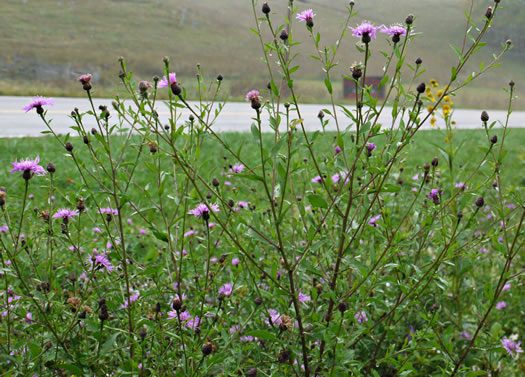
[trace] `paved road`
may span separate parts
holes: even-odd
[[[41,131],[45,130],[45,126],[34,110],[26,113],[21,109],[32,101],[30,97],[0,97],[0,137],[40,136]],[[229,131],[249,131],[254,113],[248,103],[227,103],[213,127],[216,132]],[[53,119],[52,125],[58,133],[66,133],[74,123],[68,116],[76,106],[82,111],[90,110],[88,99],[70,98],[56,98],[54,106],[47,107],[48,111],[48,118]],[[460,129],[475,129],[481,126],[479,110],[456,110],[454,117],[457,123],[456,127]],[[301,114],[305,122],[305,127],[309,130],[321,129],[317,115],[321,109],[329,107],[325,105],[310,105],[301,105]],[[519,128],[525,128],[525,112],[515,112],[511,114],[510,127]],[[504,121],[506,116],[505,111],[489,111],[491,121]],[[390,119],[391,109],[386,107],[380,119],[380,123],[390,126],[391,118]],[[167,107],[160,103],[158,109],[161,119],[165,122],[169,115]],[[111,109],[111,99],[95,99],[95,106],[106,105]],[[343,128],[350,123],[340,110],[338,116]],[[95,126],[95,120],[84,118],[87,127]],[[335,123],[331,120],[327,128],[335,130]],[[189,116],[189,110],[182,110],[183,117]],[[437,127],[444,127],[442,121],[438,121]],[[426,124],[424,128],[431,128],[430,124]],[[269,130],[268,125],[265,130]],[[265,117],[265,123],[268,123]],[[196,104],[192,102],[192,106]]]

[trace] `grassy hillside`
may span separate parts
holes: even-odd
[[[168,55],[186,86],[190,85],[198,62],[209,75],[223,74],[232,96],[239,96],[249,88],[264,86],[267,80],[257,39],[249,29],[254,23],[250,0],[3,0],[0,15],[0,94],[34,94],[65,95],[82,94],[73,79],[80,73],[91,72],[96,78],[99,96],[113,94],[118,87],[118,56],[124,56],[139,78],[150,79],[153,75],[162,73],[162,57]],[[417,31],[425,34],[411,45],[408,61],[422,56],[427,72],[424,77],[444,81],[450,75],[450,65],[456,60],[449,44],[461,45],[465,25],[464,10],[470,6],[470,0],[397,0],[393,6],[382,0],[356,1],[359,14],[350,23],[355,24],[364,19],[380,24],[401,23],[410,12],[416,16]],[[505,104],[502,89],[511,78],[517,82],[518,93],[525,93],[519,79],[525,76],[525,55],[518,47],[503,60],[504,67],[495,70],[465,91],[456,101],[461,106],[501,107]],[[301,48],[305,57],[300,60],[301,68],[297,73],[297,84],[303,100],[324,102],[326,98],[320,69],[309,56],[316,53],[303,25],[296,24],[295,41],[305,42]],[[323,42],[330,45],[337,40],[346,16],[346,0],[295,0],[299,10],[310,6],[317,13],[316,29],[322,31]],[[500,20],[489,33],[489,46],[480,57],[487,62],[493,52],[498,52],[499,44],[509,38],[523,42],[523,0],[508,0]],[[342,77],[353,62],[362,60],[362,55],[355,48],[356,39],[348,34],[343,41],[335,77]],[[282,22],[287,1],[270,1],[276,22]],[[476,1],[474,21],[481,23],[487,1]],[[379,73],[383,63],[383,56],[376,49],[371,70]],[[386,50],[387,46],[382,36],[373,48]],[[525,108],[522,99],[517,105]]]

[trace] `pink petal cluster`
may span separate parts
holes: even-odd
[[[256,100],[260,100],[260,92],[256,90],[250,90],[246,95],[246,101],[251,102]]]
[[[47,173],[45,169],[42,166],[38,165],[39,161],[39,157],[38,156],[33,160],[27,159],[19,161],[15,160],[16,161],[12,163],[13,165],[13,170],[12,168],[11,173],[18,171],[23,171],[21,172],[29,171],[33,174],[40,176],[46,175]]]
[[[367,21],[363,21],[362,23],[355,28],[350,27],[350,28],[353,32],[352,36],[358,37],[362,37],[363,35],[367,35],[369,36],[371,40],[375,39],[377,31],[382,29],[385,27],[384,25],[376,26]]]
[[[392,36],[405,36],[406,34],[406,28],[400,25],[392,25],[388,28],[386,28],[386,27],[381,30],[382,33],[384,33],[388,34]]]
[[[212,204],[210,204],[210,207],[203,203],[201,203],[195,208],[189,211],[189,215],[190,213],[196,217],[200,217],[205,213],[209,213],[210,209],[214,212],[218,212],[220,211],[218,205]]]
[[[303,22],[307,22],[313,20],[313,18],[317,15],[315,14],[314,14],[312,9],[307,9],[302,12],[298,14],[297,13],[296,19],[297,19]]]
[[[78,216],[79,213],[78,210],[72,210],[65,208],[61,208],[63,209],[58,209],[56,213],[53,216],[53,218],[58,218],[69,219],[73,217]]]
[[[39,96],[37,96],[32,99],[31,103],[23,108],[24,111],[27,112],[35,108],[42,108],[42,106],[49,105],[54,105],[53,99],[49,98],[49,99]]]
[[[158,87],[161,88],[169,86],[172,84],[177,83],[176,77],[176,73],[175,72],[169,73],[168,78],[167,79],[165,75],[162,80],[158,82]]]

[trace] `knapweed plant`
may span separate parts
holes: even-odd
[[[26,156],[14,156],[12,174],[0,192],[1,291],[0,370],[4,376],[101,376],[118,375],[163,376],[517,376],[523,373],[520,341],[523,337],[524,190],[501,171],[515,167],[505,160],[514,84],[508,85],[508,114],[506,123],[490,122],[490,114],[483,112],[478,122],[487,134],[482,150],[455,141],[453,99],[463,87],[494,67],[512,44],[503,42],[501,53],[472,73],[464,74],[484,45],[483,39],[500,10],[500,0],[494,1],[484,14],[468,14],[463,46],[453,48],[458,55],[444,84],[422,82],[424,61],[407,62],[411,42],[418,37],[417,18],[409,14],[405,20],[383,20],[389,27],[359,20],[353,0],[348,6],[341,37],[333,46],[324,46],[313,10],[299,9],[289,0],[289,17],[273,13],[269,4],[252,0],[255,34],[260,43],[269,81],[266,88],[245,88],[253,116],[245,121],[252,133],[237,135],[216,133],[213,126],[224,105],[221,76],[209,83],[199,65],[197,73],[198,102],[187,102],[186,83],[179,82],[168,57],[164,59],[164,78],[136,82],[122,57],[120,79],[128,95],[115,98],[112,108],[95,107],[92,97],[97,87],[88,73],[78,78],[92,108],[71,111],[72,135],[57,135],[46,109],[52,101],[37,97],[25,110],[34,110],[48,128],[46,141],[53,142],[65,155],[64,163],[41,161],[28,150]],[[312,55],[320,64],[331,105],[318,114],[319,132],[306,132],[294,79],[298,54]],[[422,126],[444,118],[448,138],[436,137],[434,150],[423,151],[416,165],[412,155]],[[337,105],[332,84],[336,64],[350,66],[346,75],[355,87],[355,106]],[[380,85],[385,88],[385,101],[375,99],[367,82],[371,61],[384,63]],[[337,52],[355,44],[355,62],[337,62]],[[306,28],[310,40],[301,44],[294,39],[294,27]],[[375,46],[379,38],[388,38],[390,51],[379,52]],[[458,151],[472,147],[470,159],[457,160]],[[385,111],[391,115],[388,125],[378,120]],[[170,97],[166,102],[156,99],[162,91]],[[169,112],[168,121],[161,120],[160,112]],[[325,131],[330,123],[337,131]]]

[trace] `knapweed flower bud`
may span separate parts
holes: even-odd
[[[512,45],[512,40],[508,39],[506,42],[506,46],[509,47]]]
[[[252,90],[248,92],[246,96],[246,100],[249,102],[251,102],[251,106],[253,109],[258,110],[261,106],[261,99],[259,91],[255,90]]]
[[[512,79],[509,83],[509,87],[512,88],[515,86],[515,83]]]
[[[190,114],[189,118],[188,118],[190,122],[194,122],[195,118],[193,115],[194,114]]]
[[[424,170],[426,174],[430,171],[430,163],[426,162],[424,165]]]
[[[179,86],[177,82],[175,82],[170,85],[170,86],[172,93],[177,96],[180,96],[182,92],[182,88]]]
[[[438,166],[439,161],[437,157],[434,157],[431,163],[434,168]]]
[[[218,179],[217,178],[213,178],[212,183],[213,186],[215,187],[219,187],[220,183]]]
[[[83,139],[84,144],[87,144],[85,145],[89,144],[89,138],[85,135],[84,134]]]
[[[458,223],[462,218],[463,216],[463,212],[462,211],[458,211],[457,216]]]
[[[219,81],[219,82],[223,80],[223,77],[220,73],[217,77],[217,81]]]
[[[66,141],[65,148],[68,152],[72,152],[73,150],[73,144],[72,146],[71,142],[68,141],[67,143]]]
[[[97,134],[98,131],[94,128],[91,129],[91,134],[93,135]]]
[[[325,115],[323,111],[321,110],[320,112],[319,110],[318,117],[321,121],[322,119],[323,121],[323,119]]]
[[[267,15],[271,12],[270,6],[269,6],[267,2],[265,2],[264,4],[263,2],[262,8],[262,12]]]
[[[54,165],[50,162],[49,162],[47,166],[47,171],[52,174],[55,173],[56,169]]]
[[[208,192],[206,195],[207,200],[211,200],[212,198],[213,197],[211,192]]]
[[[169,64],[169,57],[165,56],[163,59],[163,63],[166,65]]]
[[[362,74],[362,70],[360,66],[359,65],[355,65],[351,67],[352,74],[352,78],[357,81],[358,80],[361,78]]]
[[[417,66],[418,65],[421,65],[422,63],[422,59],[419,57],[418,57],[415,62]]]
[[[413,24],[414,16],[415,15],[409,14],[406,19],[405,22],[407,25],[411,25]]]
[[[352,7],[355,5],[355,2],[352,0],[349,2],[349,6]]]
[[[23,171],[22,177],[27,181],[32,178],[33,173],[32,172],[30,169],[27,169]]]
[[[497,135],[495,135],[491,137],[490,141],[492,144],[496,144],[498,140],[498,139]]]
[[[426,84],[423,82],[424,83],[420,83],[417,87],[417,92],[420,94],[424,93],[426,89]]]
[[[338,309],[342,314],[347,310],[347,306],[346,303],[342,302],[338,304]]]
[[[254,300],[255,305],[259,306],[260,305],[262,304],[262,299],[259,295],[259,297],[256,297]]]
[[[475,203],[478,208],[481,208],[484,204],[485,203],[484,200],[483,196],[481,196],[477,198]]]
[[[492,6],[489,6],[486,11],[485,16],[487,19],[491,19],[491,18],[493,14],[493,10]]]
[[[155,154],[157,152],[157,148],[156,148],[155,144],[150,142],[148,145],[149,145],[150,152],[153,154]]]
[[[91,90],[92,86],[91,83],[92,75],[90,74],[84,74],[79,77],[78,80],[82,85],[84,90],[87,91]]]
[[[182,306],[182,302],[179,298],[175,298],[173,301],[172,306],[174,310],[178,312],[181,308]]]
[[[86,209],[85,204],[85,199],[83,198],[78,198],[77,201],[77,205],[76,207],[79,212],[83,212]]]
[[[235,204],[233,200],[231,199],[230,199],[227,204],[229,204],[227,205],[231,208],[233,208]]]
[[[283,29],[280,34],[280,36],[279,36],[282,41],[287,41],[289,37],[289,35],[287,31]]]
[[[143,96],[147,94],[148,90],[152,87],[150,83],[147,81],[140,81],[139,84],[139,90],[140,92]]]
[[[0,207],[2,207],[2,209],[5,204],[6,196],[5,188],[4,190],[0,190]]]
[[[252,368],[246,372],[246,376],[249,377],[256,377],[258,373],[258,370],[256,368]]]
[[[482,111],[481,116],[481,120],[484,122],[488,122],[489,120],[489,116],[487,112],[486,111]]]
[[[202,352],[204,356],[206,356],[212,353],[213,349],[213,345],[209,342],[208,342],[202,346]]]
[[[147,335],[147,330],[145,328],[141,328],[138,334],[143,342]]]

